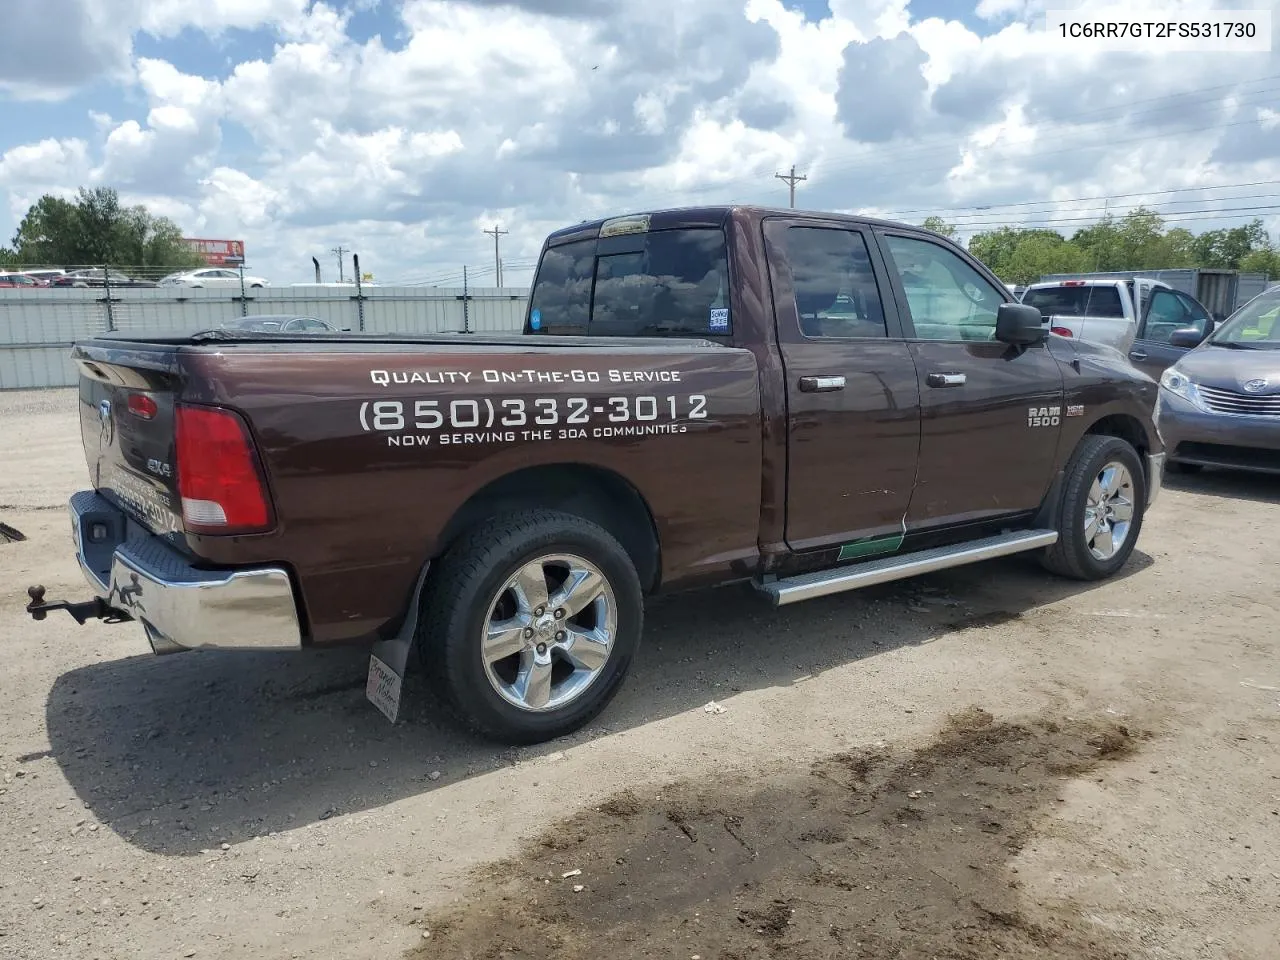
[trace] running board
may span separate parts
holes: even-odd
[[[937,548],[829,569],[764,583],[755,581],[756,588],[770,597],[773,606],[782,606],[837,593],[849,591],[980,561],[1051,546],[1059,539],[1055,530],[1023,530],[967,542],[957,545]]]

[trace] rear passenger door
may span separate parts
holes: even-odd
[[[784,368],[788,412],[787,437],[786,541],[796,551],[840,546],[840,560],[894,551],[902,544],[905,519],[914,486],[919,442],[919,390],[910,351],[903,339],[885,269],[867,232],[842,222],[820,223],[769,217],[764,224],[779,348]]]
[[[1194,299],[1179,291],[1158,288],[1148,296],[1135,342],[1129,352],[1129,357],[1134,366],[1156,379],[1185,353],[1187,349],[1171,345],[1170,339],[1175,330],[1193,327],[1206,334],[1211,331],[1213,322],[1206,310]]]
[[[1036,509],[1051,483],[1062,416],[1063,375],[1044,342],[1021,348],[994,340],[997,308],[1009,298],[1007,292],[948,245],[918,235],[885,230],[876,232],[890,273],[919,380],[922,416],[920,458],[916,486],[907,517],[908,530],[924,530],[945,525],[985,520]]]

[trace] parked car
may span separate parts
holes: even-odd
[[[1276,285],[1248,302],[1206,338],[1198,327],[1181,328],[1170,336],[1175,345],[1189,350],[1161,374],[1157,422],[1169,450],[1171,469],[1188,473],[1206,466],[1230,467],[1268,473],[1280,473],[1280,285]]]
[[[52,281],[61,276],[65,275],[66,271],[59,269],[43,269],[23,270],[24,275],[28,276],[34,279],[42,281],[47,284],[52,284]]]
[[[568,226],[545,240],[522,335],[329,337],[101,335],[75,344],[83,441],[93,485],[70,500],[77,555],[95,594],[86,603],[52,603],[33,585],[29,613],[137,620],[157,654],[198,647],[306,648],[372,643],[367,696],[394,721],[411,646],[451,709],[477,730],[512,743],[546,740],[586,724],[618,691],[642,636],[645,594],[748,580],[770,604],[784,605],[1007,554],[1028,553],[1058,574],[1087,581],[1113,576],[1128,560],[1162,476],[1163,445],[1151,419],[1158,387],[1105,347],[1048,336],[1036,309],[1015,303],[997,278],[957,244],[920,228],[850,216],[742,207],[712,207],[647,213]]]
[[[247,316],[229,321],[221,325],[221,329],[234,331],[268,333],[321,333],[340,332],[347,329],[339,327],[319,318],[289,314],[264,315]]]
[[[108,281],[112,287],[144,287],[151,288],[157,286],[156,281],[134,278],[114,270],[103,270],[103,268],[90,268],[71,271],[53,279],[50,286],[84,288],[105,287]]]
[[[1137,271],[1119,271],[1042,275],[1040,282],[1055,282],[1065,280],[1103,281],[1108,280],[1128,280],[1138,277],[1154,280],[1187,294],[1203,307],[1216,322],[1222,322],[1239,307],[1267,288],[1268,284],[1265,273],[1243,273],[1237,270],[1216,268],[1168,268]]]
[[[47,282],[36,278],[24,273],[10,272],[0,273],[0,287],[7,288],[36,288],[49,286]]]
[[[1138,338],[1144,315],[1155,291],[1165,291],[1182,303],[1188,313],[1211,323],[1208,312],[1190,296],[1160,281],[1138,277],[1123,279],[1102,279],[1092,280],[1072,279],[1030,284],[1024,292],[1020,302],[1038,308],[1053,332],[1063,336],[1102,344],[1129,354]],[[1142,360],[1140,347],[1134,360]]]
[[[162,278],[159,282],[159,286],[185,286],[195,288],[232,288],[239,289],[241,285],[241,277],[238,270],[223,268],[204,268],[171,274]],[[244,288],[262,288],[269,285],[269,281],[261,277],[245,275],[243,279]]]

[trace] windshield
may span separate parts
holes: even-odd
[[[1251,347],[1262,349],[1280,349],[1280,286],[1275,286],[1247,303],[1231,317],[1214,333],[1208,342],[1218,345]]]

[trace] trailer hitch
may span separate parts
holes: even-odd
[[[82,626],[90,619],[100,619],[109,624],[121,623],[133,620],[129,615],[107,604],[102,598],[96,597],[89,601],[74,603],[59,601],[44,601],[46,589],[43,585],[34,585],[29,587],[27,592],[30,600],[26,607],[27,612],[35,621],[44,621],[50,611],[65,610]]]

